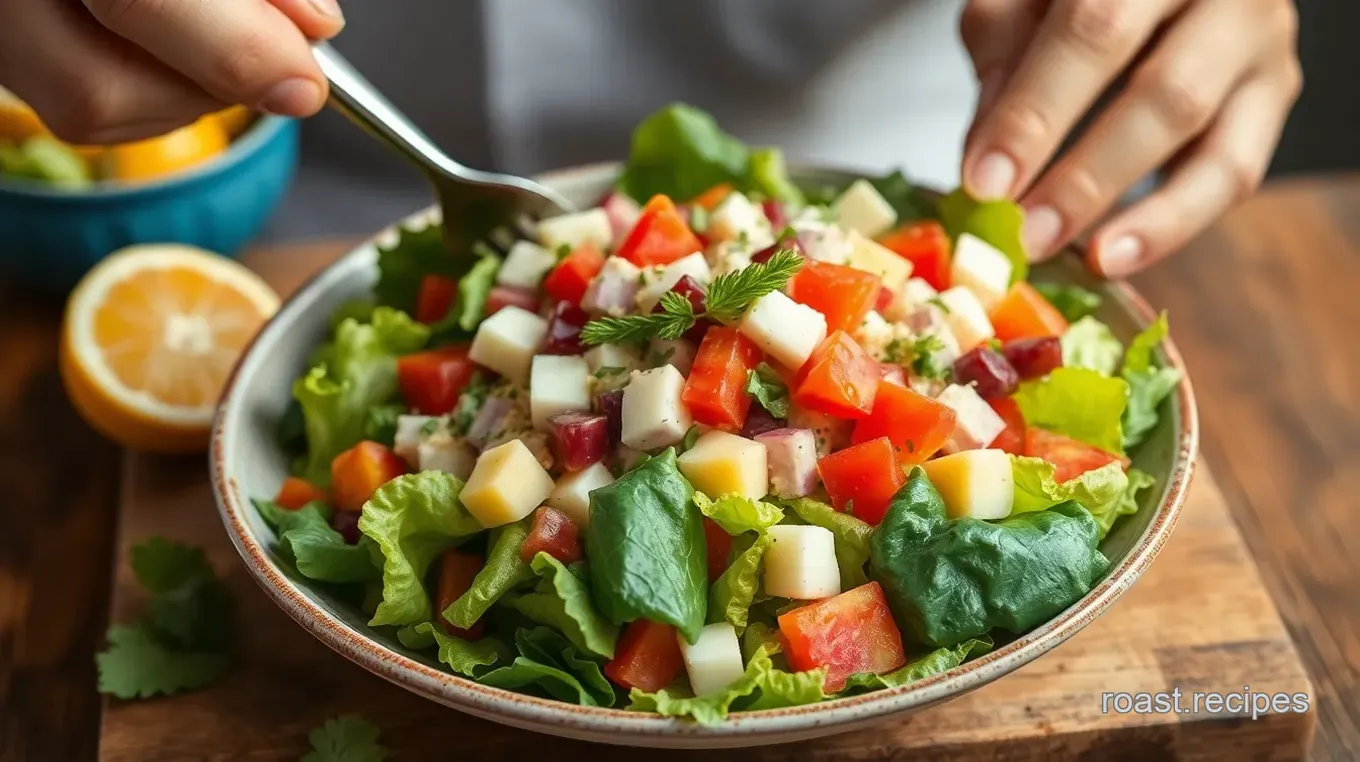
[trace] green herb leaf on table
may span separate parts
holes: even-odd
[[[489,530],[487,563],[477,574],[468,590],[451,604],[441,615],[454,626],[464,629],[470,629],[491,606],[516,587],[534,578],[534,573],[529,563],[520,557],[521,547],[528,536],[533,519],[531,514],[517,522]]]
[[[831,506],[823,502],[809,498],[798,498],[781,502],[803,523],[818,526],[832,532],[834,539],[834,547],[840,572],[842,589],[848,590],[868,582],[864,567],[870,557],[869,542],[874,532],[874,527],[848,514],[837,511]]]
[[[224,647],[229,637],[233,610],[232,600],[209,563],[202,549],[156,537],[131,548],[131,566],[139,582],[150,594],[148,605],[149,624],[171,645],[185,649],[216,649]]]
[[[98,684],[99,692],[123,699],[146,698],[200,688],[214,682],[224,675],[230,666],[231,658],[227,653],[218,651],[182,651],[169,645],[146,623],[138,622],[131,625],[113,625],[107,633],[108,649],[96,656],[99,677]]]
[[[1002,200],[981,202],[971,198],[961,187],[941,200],[938,206],[939,218],[950,238],[956,242],[962,234],[968,233],[990,244],[1006,255],[1012,266],[1011,283],[1025,280],[1028,274],[1028,258],[1022,236],[1025,212],[1014,202]]]
[[[390,752],[379,744],[380,732],[378,728],[362,718],[350,715],[329,719],[321,726],[313,730],[308,736],[312,749],[300,762],[380,762],[389,756]]]
[[[1103,539],[1120,516],[1136,513],[1138,509],[1136,496],[1139,491],[1152,485],[1154,481],[1150,475],[1136,468],[1125,472],[1121,463],[1115,462],[1087,472],[1060,484],[1055,481],[1055,466],[1041,459],[1011,455],[1014,486],[1014,501],[1012,515],[1043,510],[1069,500],[1074,500],[1087,509],[1099,525],[1099,538]]]
[[[773,541],[769,534],[761,534],[750,547],[743,551],[714,583],[710,591],[707,620],[711,623],[726,621],[732,624],[738,636],[742,635],[747,626],[749,610],[758,591],[760,581],[761,563],[766,552]]]
[[[693,496],[694,503],[703,515],[713,520],[727,533],[734,536],[750,531],[762,533],[784,520],[784,513],[780,507],[772,503],[750,499],[736,494],[725,495],[715,501],[697,490]]]
[[[607,659],[612,658],[619,632],[617,627],[598,613],[591,598],[588,579],[583,579],[555,558],[540,551],[531,562],[532,571],[542,579],[537,591],[516,596],[512,602],[512,607],[532,621],[555,628],[563,633],[581,652]]]
[[[940,648],[913,659],[904,666],[892,672],[880,675],[865,673],[850,676],[847,680],[846,687],[840,695],[849,695],[878,689],[899,687],[954,668],[971,658],[985,654],[993,648],[993,640],[985,635],[978,638],[970,639],[954,646]]]
[[[1048,301],[1055,306],[1069,323],[1073,323],[1095,312],[1101,305],[1103,300],[1101,296],[1080,286],[1041,282],[1034,282],[1033,287]]]
[[[1122,420],[1128,400],[1129,385],[1123,379],[1110,377],[1089,369],[1060,367],[1043,379],[1023,383],[1014,398],[1027,424],[1070,437],[1117,455],[1124,454]]]
[[[749,371],[745,392],[753,397],[774,417],[783,419],[788,417],[789,407],[789,390],[779,375],[768,363],[762,362],[753,370]]]
[[[1064,366],[1087,368],[1105,375],[1114,375],[1124,351],[1123,346],[1108,326],[1093,317],[1087,316],[1071,324],[1060,339]]]

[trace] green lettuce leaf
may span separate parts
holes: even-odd
[[[540,551],[531,562],[532,571],[542,580],[535,592],[519,595],[513,599],[512,606],[531,621],[559,629],[580,652],[608,659],[613,658],[615,645],[619,634],[617,627],[598,613],[590,596],[589,583],[555,558]]]
[[[939,218],[951,240],[956,241],[963,233],[968,233],[990,244],[1006,255],[1012,266],[1011,283],[1025,280],[1028,274],[1028,260],[1022,234],[1024,222],[1024,212],[1016,203],[1003,200],[982,202],[971,198],[961,187],[939,201],[938,210]]]
[[[508,646],[495,638],[486,637],[474,642],[446,634],[433,624],[427,622],[415,625],[414,630],[417,635],[431,637],[438,646],[438,659],[455,673],[474,678],[485,669],[511,657],[512,653]]]
[[[761,618],[757,619],[758,613],[753,611],[749,615],[751,620],[741,638],[741,642],[743,658],[748,662],[752,659],[757,651],[763,648],[766,654],[773,656],[782,652],[782,641],[779,630],[772,620]]]
[[[909,641],[936,647],[952,646],[983,635],[997,626],[1019,634],[1057,614],[1085,594],[1109,566],[1097,548],[1099,527],[1088,511],[1073,500],[1042,511],[1020,514],[995,522],[966,518],[948,519],[942,499],[922,468],[916,467],[890,503],[888,511],[870,540],[872,577],[881,584],[896,621]]]
[[[747,531],[763,532],[783,519],[783,511],[776,505],[766,502],[754,500],[734,494],[726,495],[714,501],[702,493],[695,491],[693,499],[702,514],[713,520],[728,533],[735,536]]]
[[[418,229],[399,228],[397,241],[389,246],[378,245],[379,279],[373,290],[378,303],[411,313],[415,313],[421,280],[427,275],[457,276],[458,270],[457,263],[446,253],[440,225],[429,225]]]
[[[372,321],[373,313],[377,305],[371,298],[354,298],[344,302],[332,312],[330,323],[332,332],[337,330],[342,323],[349,319],[353,319],[361,323],[367,323]]]
[[[1125,355],[1123,367],[1123,372],[1148,370],[1154,367],[1154,352],[1156,348],[1169,334],[1169,324],[1166,312],[1161,312],[1158,317],[1148,328],[1136,335],[1131,342]]]
[[[1101,296],[1080,286],[1034,282],[1033,286],[1043,297],[1057,308],[1071,324],[1093,313],[1099,308],[1103,301]]]
[[[369,625],[413,625],[430,621],[432,616],[431,603],[423,584],[426,573],[437,556],[482,531],[482,527],[457,498],[463,486],[460,480],[443,472],[429,471],[398,477],[379,488],[363,509],[358,525],[361,532],[377,544],[383,557],[382,598]]]
[[[776,371],[767,363],[762,362],[753,370],[749,371],[745,392],[750,395],[775,418],[787,418],[789,410],[789,390]]]
[[[747,185],[763,197],[793,204],[801,204],[805,201],[802,192],[789,176],[782,151],[776,148],[760,148],[751,151],[747,176]]]
[[[1012,515],[1044,510],[1068,500],[1075,500],[1089,511],[1100,527],[1099,536],[1102,540],[1119,516],[1137,513],[1137,492],[1155,483],[1151,476],[1137,469],[1131,469],[1126,473],[1118,461],[1088,472],[1060,484],[1055,481],[1055,466],[1041,459],[1011,455],[1015,488]]]
[[[1128,397],[1128,385],[1123,379],[1106,376],[1086,368],[1063,368],[1056,369],[1045,378],[1024,383],[1014,397],[1027,424],[1051,431],[1079,440],[1116,455],[1124,455],[1122,420]]]
[[[603,616],[620,625],[641,618],[676,626],[689,642],[695,642],[705,620],[707,599],[706,544],[700,513],[693,500],[693,488],[678,471],[674,448],[669,448],[608,485],[590,494],[590,521],[586,531],[585,546],[590,567],[593,597]]]
[[[351,545],[329,523],[330,509],[322,502],[312,502],[297,510],[288,510],[269,501],[254,500],[257,510],[275,529],[282,554],[293,562],[299,573],[310,579],[338,583],[366,582],[381,579],[381,556],[371,538],[362,536],[359,543]]]
[[[1157,367],[1153,361],[1153,351],[1165,338],[1169,331],[1166,313],[1162,313],[1154,323],[1132,340],[1124,360],[1122,375],[1129,388],[1128,404],[1123,417],[1123,443],[1126,448],[1131,448],[1141,443],[1149,432],[1155,427],[1159,418],[1158,409],[1163,401],[1172,393],[1180,381],[1180,372],[1173,368]]]
[[[486,564],[475,577],[470,588],[450,605],[442,614],[444,618],[458,628],[470,629],[491,606],[516,587],[532,579],[535,575],[530,565],[520,557],[521,547],[528,536],[533,519],[531,514],[517,522],[492,529],[488,538],[488,552]]]
[[[1094,370],[1104,375],[1114,375],[1125,349],[1107,325],[1089,316],[1072,323],[1061,338],[1061,342],[1064,366],[1085,368]]]
[[[651,694],[634,688],[630,693],[630,710],[654,712],[669,717],[688,717],[703,725],[719,724],[726,719],[730,711],[771,709],[817,703],[823,699],[824,669],[793,673],[775,669],[767,652],[761,647],[751,658],[743,675],[722,691],[700,697],[693,697],[680,690],[664,689]]]
[[[899,687],[948,670],[958,666],[970,658],[983,655],[992,649],[994,641],[988,636],[984,635],[978,638],[970,639],[954,646],[939,648],[915,659],[895,671],[881,675],[866,673],[849,676],[841,695],[847,695],[881,689]]]
[[[368,410],[364,427],[364,439],[380,443],[390,448],[394,445],[398,417],[407,412],[405,405],[391,404],[389,405],[375,405]]]
[[[781,502],[794,513],[802,523],[823,527],[833,533],[835,540],[835,551],[840,571],[842,589],[848,590],[868,582],[864,567],[870,556],[869,545],[870,538],[874,532],[874,527],[848,514],[839,512],[827,504],[810,498],[799,498]]]
[[[457,298],[446,316],[431,328],[437,339],[442,340],[471,336],[484,317],[487,299],[491,290],[495,285],[496,277],[502,264],[501,258],[492,253],[488,252],[481,255],[469,271],[457,281]]]
[[[564,702],[587,706],[612,706],[614,702],[614,689],[604,676],[598,663],[579,656],[573,646],[561,635],[545,627],[516,631],[515,642],[520,654],[511,664],[496,669],[481,676],[478,681],[486,685],[511,690],[530,690]]]
[[[714,583],[710,591],[707,620],[711,623],[726,621],[732,624],[738,636],[742,635],[747,626],[748,612],[760,585],[761,562],[772,541],[768,534],[761,534],[750,547],[743,551]]]

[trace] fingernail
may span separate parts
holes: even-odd
[[[987,200],[1006,198],[1015,182],[1017,172],[1015,164],[1010,157],[1000,152],[993,152],[985,155],[977,162],[972,173],[971,191],[978,199]]]
[[[1125,276],[1133,273],[1143,259],[1144,247],[1142,240],[1135,235],[1125,234],[1115,238],[1107,244],[1099,248],[1098,257],[1101,272],[1107,277],[1115,278]]]
[[[987,112],[999,93],[1005,81],[1005,75],[1003,71],[998,70],[988,73],[981,81],[976,111],[980,114]]]
[[[322,91],[316,83],[308,79],[300,78],[291,78],[278,83],[271,87],[259,103],[259,109],[277,115],[298,117],[307,116],[317,111],[322,105]]]
[[[339,21],[343,21],[343,14],[337,0],[310,0],[312,7],[319,13],[329,18]]]
[[[1063,224],[1062,218],[1056,210],[1047,206],[1041,206],[1028,211],[1024,223],[1023,232],[1029,259],[1034,261],[1045,257],[1061,232]]]

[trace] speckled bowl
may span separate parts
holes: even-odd
[[[901,687],[803,707],[734,714],[727,723],[709,727],[638,712],[582,707],[487,687],[445,672],[431,656],[404,649],[395,637],[368,629],[365,615],[321,586],[301,577],[280,561],[272,533],[249,504],[252,497],[273,495],[284,477],[287,460],[275,441],[273,426],[288,404],[292,380],[303,371],[309,351],[327,335],[330,312],[347,299],[368,294],[376,279],[376,250],[371,242],[350,252],[303,287],[260,332],[227,385],[215,425],[210,461],[217,502],[227,530],[248,569],[268,595],[308,632],[358,665],[417,694],[469,714],[527,730],[607,743],[654,747],[713,748],[781,743],[847,731],[940,703],[984,685],[1047,653],[1103,613],[1149,567],[1176,524],[1194,468],[1198,440],[1196,410],[1190,382],[1184,380],[1165,406],[1160,424],[1135,455],[1135,463],[1158,478],[1153,489],[1145,491],[1140,512],[1119,522],[1100,547],[1112,562],[1109,573],[1085,596],[1056,617],[1021,636],[999,642],[993,652],[944,673]],[[1100,283],[1088,276],[1072,256],[1043,268],[1042,277],[1077,282],[1106,296],[1098,316],[1125,342],[1156,316],[1129,286]],[[542,179],[582,207],[601,197],[617,173],[615,165],[600,165],[546,174]],[[797,180],[813,183],[843,181],[851,175],[824,170],[798,171]],[[1161,359],[1185,372],[1173,342],[1164,342]]]

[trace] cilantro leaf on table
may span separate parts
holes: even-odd
[[[148,624],[173,646],[190,649],[223,647],[229,634],[232,609],[231,599],[214,572],[201,548],[192,547],[155,537],[131,549],[131,566],[139,582],[150,594],[148,605]]]
[[[388,757],[390,752],[379,744],[380,731],[376,726],[357,716],[350,715],[330,719],[310,733],[308,738],[313,750],[302,758],[302,762],[380,762]]]
[[[123,699],[148,698],[158,695],[168,695],[205,686],[219,679],[230,666],[230,655],[220,652],[182,652],[166,645],[146,622],[137,622],[131,625],[114,625],[107,632],[108,649],[96,655],[99,692]]]

